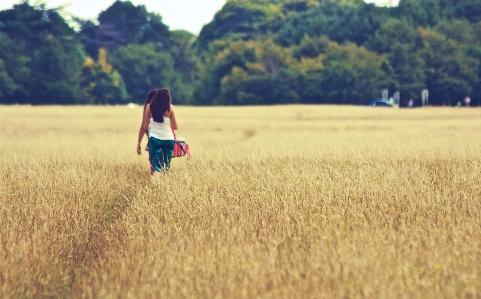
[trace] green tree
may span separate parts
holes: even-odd
[[[320,85],[324,95],[324,99],[326,103],[346,104],[364,104],[372,100],[386,83],[386,78],[381,66],[385,63],[385,58],[362,47],[358,47],[354,44],[342,45],[331,43],[328,48],[323,59],[324,69]]]
[[[453,19],[451,20],[443,20],[436,26],[435,31],[444,34],[446,37],[455,41],[461,45],[475,45],[481,42],[478,38],[476,32],[476,25],[471,23],[465,19]]]
[[[440,104],[446,101],[451,104],[453,101],[460,100],[472,92],[472,88],[478,81],[477,73],[479,64],[477,60],[469,56],[454,40],[446,38],[446,35],[423,29],[419,29],[424,45],[420,53],[424,60],[426,65],[426,78],[427,85],[430,91],[430,102],[434,104]]]
[[[233,47],[240,46],[244,46],[252,51],[250,59],[244,59],[245,63],[242,68],[234,65],[228,73],[221,80],[220,94],[215,104],[241,105],[292,103],[299,102],[299,96],[294,87],[297,75],[288,68],[295,61],[292,56],[290,49],[283,48],[277,45],[271,40],[267,40],[262,42],[251,41],[246,43],[242,42],[237,42]]]
[[[95,59],[100,46],[109,49],[109,59],[113,66],[120,74],[125,82],[131,101],[136,102],[142,102],[147,92],[153,88],[165,87],[171,90],[176,103],[188,104],[191,100],[196,78],[197,60],[192,46],[195,38],[192,34],[186,31],[178,31],[170,32],[167,26],[163,24],[160,15],[148,12],[143,5],[135,6],[129,1],[115,1],[111,6],[99,14],[99,26],[87,21],[82,23],[82,28],[79,36],[90,55]]]
[[[299,45],[293,47],[293,56],[299,60],[304,57],[305,58],[313,58],[318,57],[322,53],[324,53],[328,46],[329,42],[329,38],[326,36],[322,36],[318,38],[310,38],[306,33],[301,40]]]
[[[481,0],[465,0],[461,1],[455,0],[439,0],[441,10],[444,18],[449,19],[466,19],[470,22],[475,23],[481,21]]]
[[[255,62],[256,57],[255,52],[255,47],[253,42],[233,41],[230,40],[214,41],[209,46],[209,50],[203,54],[199,68],[199,76],[193,96],[194,104],[201,105],[210,105],[214,103],[221,104],[218,98],[221,91],[221,80],[227,75],[236,67],[247,69],[246,63],[251,62]]]
[[[16,46],[8,46],[8,40],[4,37],[0,38],[5,41],[2,46],[10,47],[15,52],[0,55],[5,57],[11,56],[7,59],[3,58],[6,69],[17,86],[15,93],[6,101],[13,102],[40,104],[54,104],[76,103],[79,97],[77,80],[81,67],[81,62],[83,58],[83,52],[76,38],[75,33],[62,18],[56,10],[47,10],[44,5],[32,6],[27,2],[22,2],[11,9],[0,11],[0,32],[4,33]]]
[[[31,92],[31,104],[73,104],[78,102],[79,96],[78,82],[77,79],[80,71],[78,58],[67,53],[60,42],[53,37],[47,38],[43,45],[35,54],[30,63],[31,75],[28,85]]]
[[[91,22],[87,21],[81,23],[81,30],[79,34],[80,39],[88,51],[89,55],[95,58],[99,48],[105,48],[111,50],[130,44],[137,44],[154,43],[163,50],[168,50],[171,46],[171,37],[169,29],[162,21],[162,17],[157,14],[148,12],[144,5],[135,6],[129,1],[121,1],[117,0],[108,8],[100,13],[98,19],[99,24],[96,25]]]
[[[15,43],[5,34],[0,32],[0,103],[27,103],[27,92],[25,88],[30,79],[30,70],[28,67],[29,58],[27,56],[21,55],[21,47]]]
[[[418,26],[427,27],[433,27],[437,25],[441,20],[442,12],[439,4],[440,0],[400,0],[399,5],[395,12],[398,18],[403,19],[410,24],[416,27]]]
[[[387,8],[380,8],[373,5],[357,1],[348,5],[341,2],[329,1],[322,1],[317,5],[313,5],[304,10],[294,14],[289,14],[278,31],[275,41],[284,46],[298,45],[306,34],[311,37],[328,36],[330,40],[340,43],[351,42],[362,45],[371,38],[374,33],[389,17]]]
[[[92,58],[88,57],[85,61],[80,79],[82,92],[82,102],[85,104],[122,104],[127,102],[128,98],[124,83],[120,75],[107,61],[107,54],[105,49],[100,48],[98,56],[98,60],[96,63]]]
[[[295,63],[290,67],[290,71],[296,75],[296,79],[292,81],[293,88],[298,93],[301,103],[316,104],[324,103],[326,99],[325,96],[324,91],[321,86],[324,72],[324,66],[323,61],[325,56],[323,54],[313,58],[303,58]]]
[[[119,45],[123,45],[133,43],[137,43],[141,44],[150,42],[161,43],[166,45],[170,44],[170,33],[168,27],[162,22],[162,18],[160,15],[153,13],[149,13],[144,5],[135,6],[129,1],[121,1],[117,0],[106,10],[100,13],[98,19],[100,25],[116,32],[119,34],[118,39]]]
[[[0,59],[0,103],[3,102],[7,102],[7,100],[15,91],[19,89],[19,87],[18,86],[10,76],[6,68],[4,61]]]
[[[149,43],[144,45],[132,44],[120,48],[115,52],[115,56],[112,60],[113,66],[117,69],[124,79],[129,93],[133,102],[143,102],[149,90],[165,87],[170,89],[175,102],[181,104],[187,104],[191,96],[190,94],[191,90],[183,88],[182,75],[174,69],[175,61],[170,53],[166,51],[158,51],[154,45]]]
[[[466,92],[466,96],[470,95],[474,104],[481,105],[481,21],[475,24],[471,23],[465,19],[453,19],[451,20],[444,20],[436,27],[436,31],[445,35],[449,39],[456,41],[459,45],[458,47],[462,49],[468,56],[475,60],[478,66],[477,75],[477,80],[471,86],[471,93]]]
[[[475,58],[478,62],[478,69],[477,73],[478,77],[478,80],[473,87],[472,93],[473,103],[477,103],[478,106],[481,106],[481,21],[478,22],[478,23],[474,25],[475,27],[475,34],[477,43],[471,48],[467,50],[470,56]]]
[[[220,11],[216,13],[212,22],[204,26],[201,31],[196,42],[198,48],[202,51],[206,51],[210,43],[216,40],[226,39],[237,40],[243,40],[245,41],[254,39],[260,34],[264,34],[268,33],[273,23],[277,24],[281,17],[280,5],[273,4],[268,1],[259,2],[255,1],[231,0],[226,3]]]
[[[194,48],[195,36],[189,32],[182,30],[171,31],[172,41],[172,46],[170,50],[171,55],[174,59],[174,70],[180,74],[181,78],[181,86],[178,92],[183,104],[188,104],[192,102],[192,97],[196,80],[197,80],[198,66],[199,61]]]
[[[423,47],[422,39],[418,31],[408,23],[404,21],[395,19],[391,19],[377,31],[374,38],[370,43],[368,47],[372,50],[385,55],[388,63],[385,67],[387,78],[386,86],[391,90],[400,90],[402,102],[411,98],[419,98],[421,91],[426,85],[426,78],[424,61],[419,54],[419,50]]]

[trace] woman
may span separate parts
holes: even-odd
[[[141,156],[141,143],[144,134],[148,133],[149,139],[148,143],[152,172],[152,176],[158,176],[162,170],[170,170],[170,164],[175,142],[173,131],[177,129],[177,125],[174,110],[172,103],[170,92],[168,89],[162,88],[156,92],[150,104],[146,104],[144,112],[141,126],[139,131],[137,149],[137,154]],[[150,131],[149,128],[149,122],[150,124]]]

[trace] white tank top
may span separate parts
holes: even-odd
[[[163,123],[155,122],[151,117],[150,120],[149,137],[153,137],[162,140],[173,140],[175,139],[170,125],[170,118],[164,117],[164,121]]]

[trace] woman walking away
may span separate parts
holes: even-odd
[[[172,103],[170,92],[168,89],[162,88],[157,91],[150,104],[147,104],[144,112],[141,126],[139,131],[137,149],[137,154],[141,156],[141,142],[144,134],[148,132],[149,139],[148,144],[152,172],[152,176],[158,176],[164,169],[169,171],[175,142],[173,131],[177,129],[177,125],[174,110]],[[149,128],[149,121],[150,123],[150,131]]]

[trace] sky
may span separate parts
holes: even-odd
[[[129,0],[135,5],[145,5],[148,11],[159,13],[162,17],[163,23],[169,26],[170,30],[183,29],[195,34],[198,34],[203,26],[211,21],[216,12],[220,10],[225,3],[225,0]],[[81,18],[95,20],[100,12],[107,9],[115,0],[30,0],[31,5],[37,2],[46,3],[46,8],[55,8],[61,6],[65,6],[65,12]],[[20,0],[0,0],[0,10],[8,9],[21,2]],[[366,2],[380,4],[392,1],[390,0],[365,0]],[[393,0],[394,4],[399,1]]]

